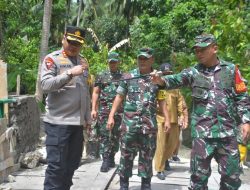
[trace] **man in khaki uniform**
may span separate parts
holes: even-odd
[[[183,102],[182,100],[183,106],[183,112],[182,117],[181,115],[178,119],[178,124],[180,129],[179,132],[180,130],[179,139],[177,145],[173,153],[172,160],[178,162],[180,162],[180,158],[178,156],[179,149],[182,142],[182,129],[186,129],[188,126],[188,108],[185,101],[183,96],[182,96],[183,98]],[[165,170],[167,166],[165,164]],[[171,169],[169,165],[168,164],[168,168],[170,168]]]
[[[166,100],[168,109],[171,128],[169,133],[165,133],[164,130],[164,118],[162,117],[162,113],[158,112],[157,115],[158,132],[157,137],[157,146],[155,156],[155,169],[157,172],[157,177],[162,180],[164,180],[166,176],[164,173],[165,166],[165,162],[172,156],[175,149],[178,143],[180,131],[180,129],[178,125],[178,116],[183,117],[183,103],[184,99],[179,90],[175,89],[176,90],[169,90],[165,91]],[[164,75],[164,71],[170,71],[171,69],[171,65],[167,63],[160,65],[160,69]]]

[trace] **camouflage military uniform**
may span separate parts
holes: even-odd
[[[119,149],[119,140],[120,134],[119,130],[121,122],[121,114],[123,109],[121,107],[115,117],[115,126],[111,133],[110,131],[106,129],[107,121],[109,115],[110,109],[111,111],[113,101],[116,95],[116,90],[118,86],[118,82],[110,82],[113,80],[117,80],[121,79],[122,75],[122,71],[118,71],[113,73],[109,71],[106,71],[97,76],[95,83],[95,87],[99,87],[101,90],[99,98],[99,103],[98,121],[100,140],[100,153],[102,154],[107,153],[108,155],[112,154],[114,155]]]
[[[124,109],[123,118],[121,126],[121,156],[119,168],[119,173],[122,178],[126,177],[127,178],[132,176],[133,161],[139,150],[138,176],[145,178],[152,178],[152,160],[155,152],[156,146],[157,120],[156,122],[157,96],[158,86],[151,83],[149,78],[140,78],[138,79],[130,80],[121,82],[117,90],[117,93],[125,97]],[[135,69],[125,76],[127,78],[135,77],[140,75],[139,69]]]
[[[242,123],[246,123],[250,122],[249,100],[247,96],[247,92],[240,93],[236,93],[235,88],[235,65],[219,59],[220,64],[212,68],[207,68],[201,64],[197,64],[196,66],[183,70],[181,73],[164,77],[167,89],[172,89],[187,86],[191,88],[193,100],[191,122],[191,133],[193,140],[193,146],[191,156],[191,189],[207,189],[207,185],[208,179],[211,174],[210,162],[213,157],[215,158],[219,165],[219,172],[221,175],[221,189],[238,189],[241,184],[239,177],[240,173],[239,168],[239,155],[236,137],[236,132],[237,124],[236,113],[238,113],[241,119]]]

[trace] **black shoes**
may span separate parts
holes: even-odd
[[[105,173],[109,171],[109,159],[108,154],[104,154],[102,155],[103,159],[102,165],[100,169],[101,172],[105,172]]]
[[[114,154],[110,154],[109,157],[108,161],[108,165],[110,168],[114,168],[115,166],[114,156],[116,156]]]
[[[178,162],[180,162],[180,158],[176,155],[174,155],[173,157],[172,155],[172,160]]]
[[[151,190],[151,178],[141,178],[141,190]],[[128,190],[129,188],[129,178],[124,177],[120,177],[120,190]]]
[[[120,177],[120,190],[128,190],[129,188],[129,178],[124,177],[126,178]]]
[[[149,178],[140,178],[142,179],[141,184],[141,190],[151,190],[151,177]]]
[[[102,163],[102,167],[101,165],[100,171],[105,173],[109,171],[109,165],[107,161],[105,159]]]
[[[106,153],[102,155],[103,159],[102,165],[100,171],[103,172],[108,172],[110,168],[114,168],[115,167],[114,154],[112,153],[110,154]]]
[[[166,176],[164,172],[157,172],[157,175],[156,175],[158,179],[163,180],[165,180]]]
[[[171,171],[172,170],[169,164],[169,163],[168,159],[165,163],[165,170],[167,171]]]

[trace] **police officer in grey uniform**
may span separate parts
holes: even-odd
[[[87,127],[91,124],[89,88],[87,84],[87,75],[84,75],[88,68],[86,60],[79,55],[82,46],[84,42],[85,30],[77,27],[68,26],[62,40],[62,49],[54,52],[46,56],[42,64],[41,77],[41,86],[44,93],[47,93],[46,104],[46,114],[44,118],[46,136],[46,145],[48,166],[45,175],[44,190],[69,190],[72,184],[72,179],[74,172],[78,167],[81,159],[83,139],[83,127]]]

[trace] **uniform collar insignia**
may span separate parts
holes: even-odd
[[[65,51],[63,49],[62,53],[64,58],[67,58],[68,57]]]

